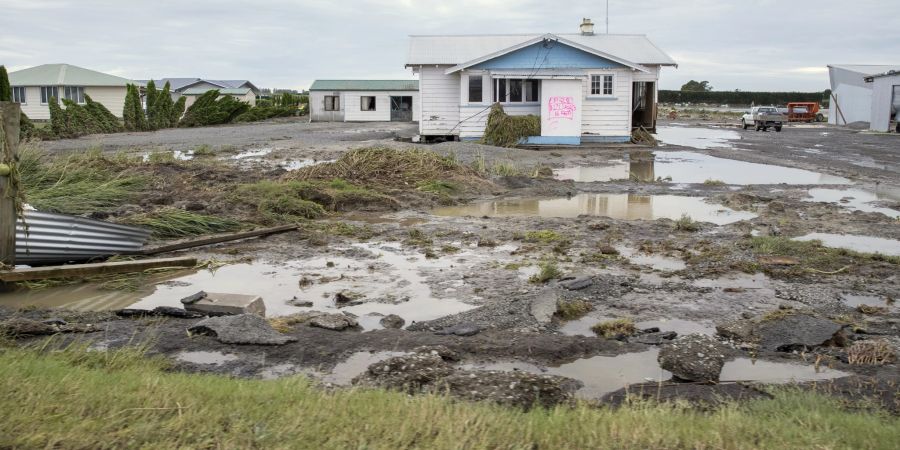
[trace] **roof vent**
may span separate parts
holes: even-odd
[[[594,33],[593,29],[594,25],[590,18],[584,18],[580,26],[580,31],[582,35],[593,35]]]

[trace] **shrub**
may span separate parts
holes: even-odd
[[[188,108],[178,126],[187,127],[204,126],[231,123],[235,118],[248,111],[250,107],[247,103],[239,101],[233,97],[227,95],[219,98],[219,90],[211,90],[198,97],[196,101]]]
[[[680,219],[675,222],[675,229],[679,231],[683,231],[694,232],[699,230],[700,228],[699,224],[692,219],[689,215],[683,214]]]
[[[540,136],[541,132],[541,126],[540,117],[535,115],[515,116],[510,116],[506,114],[503,108],[499,103],[495,103],[492,107],[487,119],[487,124],[485,129],[483,141],[487,144],[505,147],[514,147],[520,143],[524,138],[531,136]]]
[[[170,126],[174,127],[178,125],[185,112],[186,99],[184,96],[180,96],[175,102],[171,109],[170,114]]]
[[[554,261],[544,261],[539,266],[540,269],[538,273],[530,277],[529,281],[536,284],[541,283],[545,283],[560,276],[561,272]]]
[[[557,303],[557,310],[555,314],[558,317],[564,320],[575,320],[582,317],[594,309],[593,305],[588,301],[581,299],[576,299],[574,300],[559,300]]]
[[[85,100],[86,104],[84,107],[93,118],[100,128],[103,133],[113,133],[121,131],[122,127],[118,118],[103,105],[93,101],[89,95],[85,94]]]
[[[7,71],[4,65],[0,65],[0,101],[12,101],[12,93],[11,86],[9,80]]]

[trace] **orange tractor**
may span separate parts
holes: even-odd
[[[821,122],[825,120],[823,114],[821,114],[819,104],[815,102],[792,102],[787,104],[787,114],[789,122]]]

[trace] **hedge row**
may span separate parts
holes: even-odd
[[[685,91],[659,90],[659,103],[691,103],[695,104],[702,103],[717,105],[725,104],[732,105],[783,105],[789,102],[817,102],[828,105],[828,91],[822,92],[745,92],[739,91],[735,92],[721,91],[701,92]]]

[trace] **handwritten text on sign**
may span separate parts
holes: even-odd
[[[550,119],[564,119],[573,120],[575,114],[576,108],[573,97],[567,96],[550,96],[548,103],[548,113]]]

